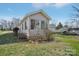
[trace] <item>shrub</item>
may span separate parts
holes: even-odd
[[[18,38],[24,40],[22,39],[27,39],[27,35],[24,33],[18,33]]]
[[[67,31],[64,31],[63,34],[67,34]]]
[[[18,32],[19,28],[18,27],[14,27],[16,28],[13,28],[14,35],[17,36],[18,36]]]
[[[54,40],[53,34],[54,33],[49,30],[45,30],[45,34],[47,41],[50,41]]]

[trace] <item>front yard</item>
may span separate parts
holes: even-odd
[[[76,52],[73,53],[77,53],[75,54],[79,56],[79,36],[69,35],[60,35],[56,34],[56,39],[58,40],[69,44],[69,46],[71,46]]]
[[[59,56],[59,55],[63,56],[66,55],[64,56],[68,55],[72,56],[73,55],[79,55],[79,37],[77,36],[69,36],[57,34],[53,34],[55,38],[55,40],[51,42],[47,42],[41,43],[37,44],[39,43],[30,43],[26,41],[22,41],[17,39],[13,34],[11,31],[2,31],[4,32],[0,31],[0,55],[4,56],[2,55],[9,55],[7,56],[12,55],[16,55],[14,56],[19,55],[23,56],[21,55],[31,56],[47,56],[45,55],[50,56],[55,56],[53,55]]]

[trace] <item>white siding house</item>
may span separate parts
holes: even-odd
[[[39,11],[34,12],[24,16],[19,25],[19,30],[20,28],[19,32],[21,33],[25,33],[27,36],[27,37],[31,36],[35,36],[39,34],[42,35],[44,34],[44,30],[47,29],[48,29],[49,21],[51,19],[43,10],[39,10]]]

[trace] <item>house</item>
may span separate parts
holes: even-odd
[[[43,10],[39,10],[28,14],[23,17],[19,25],[19,33],[23,33],[27,35],[27,37],[34,36],[42,35],[46,33],[44,31],[48,29],[49,23],[50,18],[51,19]]]

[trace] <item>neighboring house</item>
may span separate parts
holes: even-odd
[[[63,27],[62,32],[65,34],[75,34],[79,35],[79,27],[76,27],[75,25],[71,27],[71,26],[66,25],[66,26]]]
[[[2,24],[0,22],[0,31],[2,28]]]
[[[79,35],[79,28],[69,28],[67,29],[66,29],[62,32],[65,34],[75,34]]]
[[[12,29],[16,27],[18,27],[19,23],[19,19],[17,18],[12,18],[12,21],[10,23],[10,28]]]
[[[68,31],[70,33],[79,35],[79,28],[69,28]]]
[[[19,30],[20,28],[19,32],[22,33],[24,33],[28,36],[26,37],[33,36],[42,35],[46,32],[43,32],[48,29],[49,21],[51,18],[42,10],[37,11],[26,15],[25,15],[21,21],[19,25]]]
[[[15,18],[12,18],[12,21],[8,21],[3,19],[1,19],[0,24],[1,22],[0,27],[1,29],[6,30],[11,30],[15,27],[17,27],[19,23],[19,19]]]
[[[56,32],[56,25],[54,24],[49,24],[49,30],[53,32]]]
[[[0,21],[1,25],[1,29],[5,29],[6,31],[7,27],[7,21],[3,19]]]

